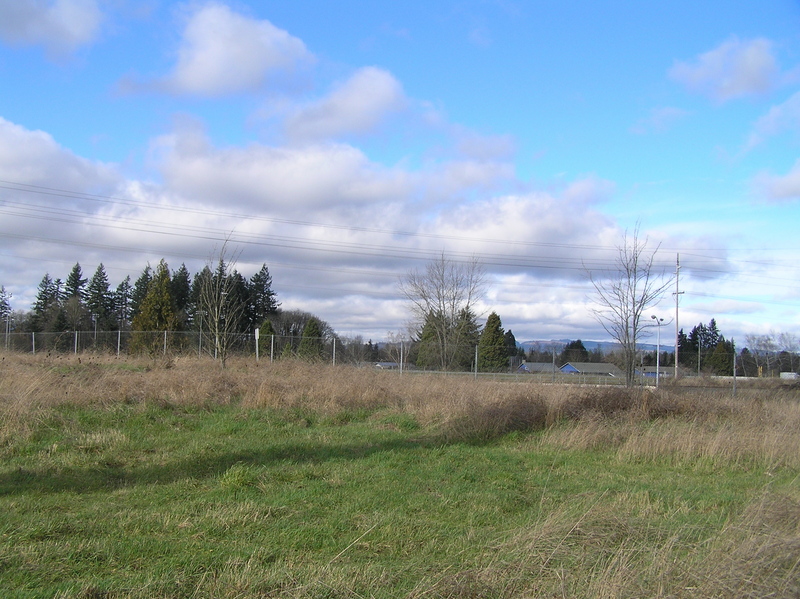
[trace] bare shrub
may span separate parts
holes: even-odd
[[[547,407],[544,401],[534,393],[517,391],[514,395],[488,401],[473,400],[460,407],[445,421],[441,435],[446,442],[484,442],[493,440],[514,431],[530,431],[545,428],[547,419]]]

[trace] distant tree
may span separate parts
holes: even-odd
[[[32,314],[29,320],[29,327],[32,332],[41,332],[51,330],[51,326],[55,317],[61,309],[61,289],[62,285],[60,279],[52,279],[48,273],[46,273],[39,284],[35,301],[32,307]]]
[[[181,264],[181,266],[173,273],[171,281],[171,292],[175,303],[176,319],[176,330],[185,330],[189,328],[193,311],[192,307],[191,286],[191,276],[185,264]]]
[[[620,344],[623,369],[628,387],[633,386],[637,355],[637,343],[649,323],[642,318],[645,311],[657,303],[671,282],[671,278],[665,278],[663,273],[657,273],[654,268],[654,261],[658,248],[651,252],[647,250],[647,239],[640,239],[637,228],[631,237],[626,234],[621,245],[617,249],[617,256],[613,267],[605,272],[589,272],[589,278],[594,288],[596,301],[599,307],[593,311],[600,325]]]
[[[474,306],[483,293],[485,285],[485,271],[477,261],[459,262],[449,259],[443,254],[439,259],[429,262],[424,271],[410,271],[400,282],[400,291],[409,300],[416,327],[420,332],[420,344],[424,333],[425,344],[435,343],[438,347],[435,352],[427,348],[424,353],[429,357],[435,354],[439,361],[438,369],[444,370],[463,367],[465,359],[464,355],[474,344],[475,339],[471,338],[476,332],[471,325],[474,320]]]
[[[733,363],[734,347],[732,343],[726,340],[721,335],[716,346],[710,353],[707,358],[706,368],[713,374],[719,376],[730,376],[733,372]]]
[[[148,288],[153,276],[153,272],[149,262],[134,284],[130,297],[130,318],[132,319],[136,317],[140,310],[140,306],[148,292]]]
[[[513,357],[517,356],[524,357],[524,353],[518,345],[515,337],[510,328],[504,333],[505,345],[507,348],[509,357]]]
[[[163,336],[152,334],[157,331],[172,331],[175,327],[175,309],[174,300],[171,293],[171,278],[169,268],[166,261],[162,259],[157,267],[154,275],[148,286],[147,293],[141,302],[138,313],[133,317],[131,330],[141,332],[135,336],[131,346],[134,351],[143,349],[152,353],[156,353],[162,345]]]
[[[260,270],[251,277],[248,284],[249,292],[249,303],[247,311],[247,320],[255,326],[263,322],[268,316],[277,314],[280,303],[277,301],[276,294],[272,289],[272,278],[266,265],[267,264],[263,264]]]
[[[485,372],[500,372],[508,369],[509,357],[504,332],[500,318],[496,312],[491,312],[481,333],[478,345],[478,369]]]
[[[589,362],[589,353],[588,351],[580,339],[572,341],[566,344],[560,355],[559,360],[562,364],[569,362]]]
[[[417,338],[413,348],[412,359],[418,368],[425,370],[437,370],[442,368],[441,345],[438,334],[440,327],[434,322],[438,317],[431,313],[426,320]]]
[[[83,276],[82,270],[80,264],[76,263],[68,276],[64,285],[63,294],[63,299],[67,300],[71,298],[76,297],[83,301],[84,297],[85,288],[87,281]]]
[[[9,317],[12,311],[10,302],[11,298],[11,293],[7,292],[4,286],[0,286],[0,319],[5,327],[6,318]]]
[[[226,241],[221,248],[207,264],[200,276],[195,282],[200,286],[198,290],[199,295],[198,308],[202,314],[203,335],[207,341],[206,346],[211,347],[215,359],[219,359],[222,369],[226,367],[227,359],[240,331],[246,304],[240,299],[242,279],[235,269],[237,255],[231,255]],[[214,261],[216,265],[212,273],[211,265]]]
[[[302,359],[313,361],[321,360],[323,358],[325,345],[324,340],[322,336],[323,334],[320,322],[315,317],[311,317],[307,322],[304,328],[297,354]]]
[[[120,329],[126,329],[129,327],[131,318],[131,308],[130,308],[132,289],[129,274],[117,287],[112,296],[113,310],[116,326]]]
[[[116,317],[114,313],[114,298],[109,286],[108,278],[103,264],[100,262],[86,289],[86,307],[96,321],[98,329],[103,330],[110,330],[116,326]]]

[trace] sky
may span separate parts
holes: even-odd
[[[503,0],[312,1],[0,0],[0,278],[15,310],[29,310],[44,273],[65,280],[76,261],[89,277],[102,261],[113,287],[161,260],[197,272],[225,247],[247,278],[267,264],[282,308],[314,312],[341,335],[378,341],[406,332],[411,315],[398,281],[439,258],[483,264],[488,287],[477,309],[482,321],[494,310],[518,340],[610,339],[594,315],[598,304],[589,279],[612,269],[620,246],[636,232],[654,254],[654,273],[670,281],[680,258],[678,325],[687,331],[714,318],[727,339],[780,331],[800,336],[800,1],[678,0],[672,2]],[[674,338],[676,303],[672,284],[652,313],[665,321],[662,339]]]

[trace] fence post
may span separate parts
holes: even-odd
[[[76,329],[74,332],[74,354],[77,355],[78,351],[78,332]]]
[[[35,345],[35,332],[32,332],[32,353],[34,356],[36,352]]]
[[[119,328],[118,330],[117,346],[117,350],[116,354],[118,358],[120,354],[121,342],[121,331]]]
[[[259,360],[259,342],[260,330],[259,328],[255,328],[254,333],[255,340],[255,344],[256,362],[260,361]]]
[[[333,342],[332,362],[333,367],[336,363],[336,340],[334,337]]]
[[[163,350],[163,354],[166,355],[167,351],[167,332],[165,329],[164,333]]]

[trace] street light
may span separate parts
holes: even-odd
[[[664,320],[663,318],[658,318],[655,314],[650,317],[656,321],[657,331],[657,345],[656,368],[656,389],[659,385],[660,371],[660,329]]]

